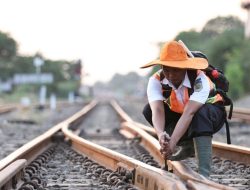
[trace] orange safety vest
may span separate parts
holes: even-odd
[[[179,113],[183,113],[185,106],[189,99],[189,94],[188,89],[186,86],[184,89],[184,93],[183,102],[177,99],[177,98],[176,94],[174,90],[171,90],[170,97],[164,97],[168,99],[165,101],[169,106],[170,109],[175,112]],[[206,103],[210,103],[213,104],[216,102],[223,101],[223,99],[221,95],[220,94],[216,94],[216,95],[210,97],[210,95],[208,98],[206,102]],[[210,92],[215,89],[215,85],[214,84],[210,79],[208,76],[206,76],[208,79],[209,80]],[[159,71],[157,71],[153,76],[162,83],[160,75],[161,70]],[[204,71],[198,70],[197,70],[197,75],[201,74],[199,73]],[[163,89],[162,90],[163,92]]]

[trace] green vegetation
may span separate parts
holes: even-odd
[[[72,91],[77,92],[80,85],[80,75],[81,65],[80,60],[76,61],[59,60],[51,60],[47,59],[38,53],[32,56],[24,56],[18,54],[18,46],[16,42],[10,35],[6,33],[0,32],[0,83],[3,83],[12,79],[15,74],[36,74],[36,69],[33,63],[35,57],[40,56],[45,63],[41,66],[41,73],[52,73],[54,81],[50,84],[46,84],[48,94],[54,93],[60,98],[68,96],[68,92]],[[37,99],[38,95],[39,89],[42,84],[24,84],[22,85],[14,85],[11,91],[6,94],[6,92],[0,92],[1,97],[9,101],[20,101],[20,97],[27,96],[33,99],[35,96]]]
[[[222,70],[225,74],[229,80],[230,84],[229,95],[234,100],[239,98],[245,95],[250,93],[250,86],[248,85],[250,82],[250,78],[247,76],[250,72],[250,40],[244,38],[244,23],[237,18],[229,16],[230,17],[219,17],[212,19],[206,23],[200,33],[194,30],[180,32],[175,38],[175,40],[182,40],[187,46],[191,50],[198,50],[203,52],[208,56],[209,63]],[[163,42],[159,42],[159,49]]]
[[[250,79],[247,74],[250,73],[250,40],[244,38],[244,23],[237,18],[229,16],[230,17],[219,17],[209,20],[204,26],[200,32],[193,30],[180,32],[175,38],[177,40],[181,40],[188,46],[190,50],[199,50],[205,53],[209,59],[209,63],[222,70],[228,78],[230,83],[229,96],[235,100],[248,94],[250,94]],[[69,91],[77,91],[80,85],[79,60],[78,63],[72,61],[60,60],[50,60],[40,55],[44,59],[44,64],[41,68],[41,73],[52,73],[54,77],[54,82],[51,84],[46,84],[48,93],[53,93],[60,97],[66,97]],[[24,56],[18,54],[18,46],[15,40],[8,34],[0,32],[0,81],[4,82],[11,78],[17,73],[35,73],[36,71],[33,62],[35,56]],[[124,76],[119,75],[115,75],[111,81],[109,89],[119,91],[121,95],[124,95],[132,93],[141,94],[142,87],[145,81],[136,83],[132,81],[139,81],[138,76],[134,73],[129,73],[128,76],[132,78],[130,82],[126,82],[130,85],[126,86],[122,82]],[[13,91],[8,94],[2,93],[0,92],[1,97],[5,97],[8,99],[17,99],[28,94],[33,94],[33,97],[37,97],[39,85],[22,85],[14,87]],[[156,66],[150,71],[149,76],[159,68]],[[164,42],[158,42],[159,49]],[[96,86],[100,89],[101,84],[96,83]],[[120,86],[123,86],[123,91],[121,90]],[[133,83],[135,87],[131,87]]]

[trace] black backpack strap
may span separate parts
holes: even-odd
[[[233,103],[231,99],[229,99],[230,103],[230,107],[229,112],[228,119],[231,119],[232,117],[233,107]]]
[[[222,90],[217,89],[216,92],[220,94],[223,97],[224,101],[224,105],[222,106],[230,105],[229,113],[228,115],[228,119],[231,119],[233,110],[233,104],[232,100],[228,97],[224,91]],[[230,133],[229,124],[227,118],[227,114],[225,109],[224,107],[225,113],[225,120],[226,130],[227,140],[227,144],[231,144]]]
[[[229,125],[227,120],[227,116],[225,119],[226,130],[227,138],[227,144],[231,144],[230,133]],[[233,107],[233,103],[231,99],[226,96],[228,99],[227,101],[229,101],[230,107],[228,117],[228,119],[231,119],[232,117]]]
[[[228,117],[228,119],[231,119],[232,118],[233,106],[233,102],[232,101],[223,90],[218,89],[214,92],[218,93],[223,97],[224,101],[224,106],[230,106]]]
[[[226,117],[225,121],[226,129],[227,140],[227,144],[231,144],[230,133],[229,125]]]
[[[171,94],[172,90],[172,88],[167,84],[165,84],[161,83],[162,87],[162,93],[164,98],[168,99]]]
[[[187,74],[190,81],[191,87],[192,88],[188,88],[188,92],[189,96],[194,92],[194,84],[197,77],[197,70],[187,70]]]

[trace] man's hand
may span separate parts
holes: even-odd
[[[170,141],[170,137],[165,131],[161,133],[158,138],[159,138],[159,142],[161,147],[165,147],[168,143]]]
[[[162,149],[161,147],[160,151],[162,155],[163,158],[166,159],[170,159],[173,153],[172,152],[170,148],[168,148]]]
[[[160,151],[164,159],[171,159],[172,155],[175,151],[175,146],[172,145],[171,140],[165,145],[167,146],[161,147]]]
[[[166,159],[170,158],[172,154],[172,150],[170,148],[170,143],[169,145],[170,140],[170,136],[165,132],[164,132],[159,135],[159,139],[160,147],[161,145],[160,151],[163,157]]]

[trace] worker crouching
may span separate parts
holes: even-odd
[[[140,68],[145,68],[156,65],[160,65],[161,69],[151,76],[149,80],[147,89],[148,103],[143,110],[143,114],[148,122],[155,128],[161,148],[161,153],[165,159],[178,160],[182,160],[195,154],[198,162],[198,172],[208,178],[210,174],[212,155],[212,135],[222,128],[226,118],[226,113],[224,107],[221,103],[224,100],[220,94],[213,93],[215,86],[202,70],[208,67],[208,62],[206,58],[196,57],[188,57],[187,53],[182,45],[179,42],[171,41],[164,44],[160,54],[160,58],[149,63]],[[177,152],[175,151],[178,144],[181,148]]]

